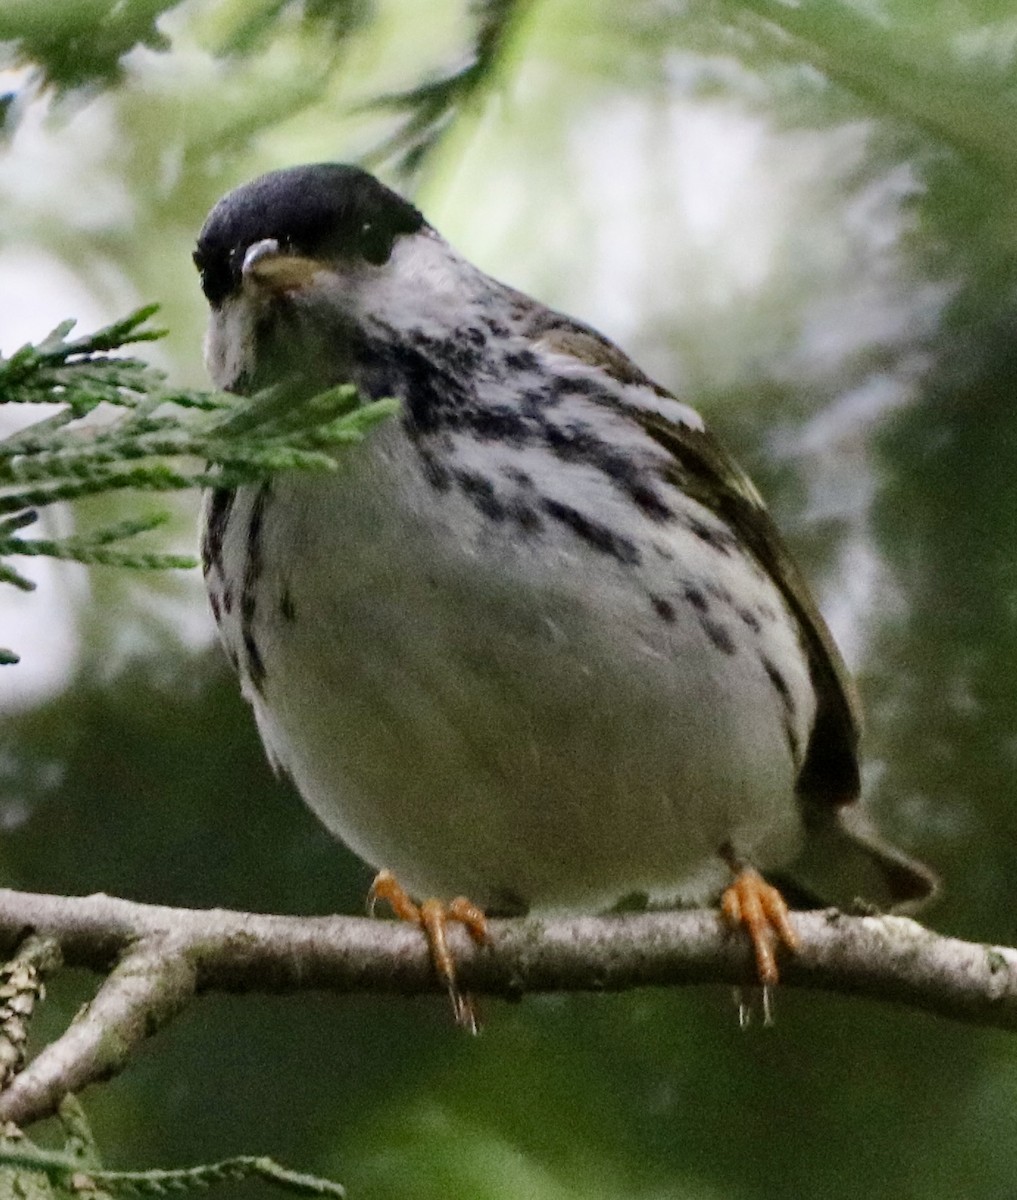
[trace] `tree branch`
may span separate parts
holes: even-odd
[[[186,943],[178,945],[172,936],[147,935],[115,967],[88,1006],[76,1018],[62,1037],[46,1046],[25,1070],[20,1073],[0,1096],[0,1108],[16,1123],[55,1112],[66,1095],[79,1093],[87,1084],[116,1075],[125,1067],[135,1047],[184,1008],[195,995],[195,974]]]
[[[0,953],[12,953],[29,931],[58,943],[66,965],[110,973],[91,1004],[62,1037],[45,1049],[0,1096],[0,1120],[24,1124],[54,1111],[62,1096],[121,1069],[139,1043],[171,1019],[202,991],[293,992],[312,989],[409,995],[439,991],[422,936],[413,926],[351,917],[296,917],[160,907],[105,896],[61,897],[0,889]],[[715,911],[694,911],[563,919],[492,921],[490,945],[477,949],[460,928],[450,930],[462,985],[470,991],[514,997],[530,992],[622,990],[635,987],[709,983],[752,984],[754,976],[748,941],[731,932]],[[979,1025],[1017,1030],[1017,950],[942,937],[903,917],[847,916],[835,910],[794,914],[801,949],[782,963],[782,986],[812,988],[892,1002]]]

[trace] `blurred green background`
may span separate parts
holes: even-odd
[[[157,299],[172,335],[153,352],[179,383],[200,384],[204,306],[188,256],[198,227],[217,196],[260,171],[301,161],[366,159],[483,268],[602,328],[663,382],[700,407],[757,478],[813,580],[861,684],[868,711],[866,794],[888,834],[936,867],[946,883],[930,924],[969,938],[1015,943],[1017,777],[1017,345],[1017,7],[1012,0],[701,0],[495,0],[469,9],[450,0],[3,0],[0,87],[0,346],[6,353],[70,315],[89,328]],[[1009,1200],[1017,1194],[1017,1040],[847,998],[780,993],[775,1029],[740,1032],[727,994],[710,989],[488,1003],[483,1037],[459,1035],[440,1000],[208,997],[148,1046],[126,1075],[84,1097],[110,1166],[172,1165],[260,1151],[345,1181],[354,1200],[521,1200],[957,1196]],[[296,912],[359,911],[370,873],[319,829],[289,788],[271,777],[250,719],[216,646],[197,580],[38,566],[35,596],[0,595],[4,637],[24,658],[0,676],[0,864],[5,885],[60,892],[104,891],[150,901]],[[52,1035],[92,986],[86,977],[60,980],[40,1026]],[[169,538],[192,547],[197,497],[185,498]],[[117,510],[147,511],[148,498],[116,498]]]

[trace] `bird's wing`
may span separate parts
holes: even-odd
[[[661,411],[634,403],[625,410],[669,455],[668,479],[725,522],[734,531],[779,588],[799,624],[818,701],[817,714],[798,781],[798,791],[804,798],[838,806],[857,798],[860,789],[858,751],[861,720],[858,695],[838,649],[804,579],[790,555],[756,487],[708,430],[670,420]],[[674,398],[637,368],[617,347],[592,330],[545,310],[534,317],[528,333],[537,346],[599,368],[621,383],[649,387],[660,397]],[[617,407],[618,399],[605,393],[605,401]]]

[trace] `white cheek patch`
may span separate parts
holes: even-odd
[[[461,300],[472,294],[473,289],[463,286],[480,273],[458,255],[456,251],[435,233],[426,230],[396,239],[386,272],[389,279],[398,281],[401,286],[419,288],[422,294]]]
[[[253,371],[256,355],[254,321],[250,304],[241,296],[227,298],[220,307],[212,310],[204,345],[204,359],[209,376],[217,387],[226,390],[235,384],[240,377]]]
[[[490,281],[430,230],[398,238],[389,262],[358,278],[352,302],[360,319],[366,324],[379,319],[389,328],[402,332],[442,338],[463,325],[475,323],[476,312],[491,292]]]

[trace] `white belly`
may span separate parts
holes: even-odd
[[[804,657],[778,591],[759,569],[738,555],[720,555],[679,525],[658,528],[637,566],[592,550],[557,527],[530,539],[481,519],[474,504],[457,491],[437,492],[421,478],[403,433],[394,422],[346,457],[337,477],[283,477],[274,481],[261,526],[259,599],[249,625],[265,670],[260,689],[245,682],[265,743],[322,821],[370,864],[388,868],[416,896],[465,894],[488,907],[594,911],[641,892],[655,902],[698,901],[719,890],[727,874],[718,852],[724,844],[764,869],[789,862],[801,845],[792,743],[804,749],[814,713]],[[253,490],[239,492],[223,554],[223,576],[239,584]],[[220,621],[226,644],[244,661],[238,598]],[[711,580],[710,622],[726,631],[722,650],[704,622],[702,580]],[[735,607],[722,596],[736,589],[752,603]],[[783,699],[766,667],[780,663]],[[209,589],[222,595],[223,579],[213,571]],[[666,598],[670,620],[650,598]]]

